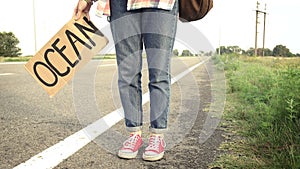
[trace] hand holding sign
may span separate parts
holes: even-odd
[[[61,29],[39,52],[31,59],[29,61],[25,66],[26,69],[38,82],[48,93],[51,97],[55,95],[69,80],[71,80],[75,72],[79,70],[79,68],[86,64],[91,58],[107,45],[108,40],[88,18],[85,16],[76,21],[72,19],[65,25]]]
[[[79,0],[76,7],[75,7],[74,11],[73,16],[75,19],[76,20],[77,20],[82,17],[82,13],[84,13],[88,19],[89,21],[90,19],[89,12],[92,5],[92,1],[89,1],[89,2],[85,0]]]

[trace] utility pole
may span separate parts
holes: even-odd
[[[263,12],[264,14],[264,23],[263,36],[263,56],[265,56],[265,50],[264,52],[265,46],[265,36],[266,22],[266,5],[267,6],[265,3],[265,9],[264,10],[265,12]]]
[[[263,56],[264,56],[265,40],[265,35],[266,19],[266,3],[265,6],[265,11],[263,11],[259,10],[259,6],[260,4],[257,0],[256,12],[256,17],[255,32],[255,50],[254,54],[256,57],[258,52],[256,51],[258,50],[257,47],[258,31],[258,27],[259,21],[258,22],[259,16],[259,14],[262,14],[260,13],[264,14],[264,21],[263,36]]]
[[[221,25],[219,28],[219,49],[218,54],[221,55]]]
[[[259,25],[258,20],[259,14],[258,16],[259,12],[259,7],[260,3],[257,1],[256,13],[256,17],[255,32],[255,47],[254,56],[257,56],[257,43],[258,29],[258,23]]]
[[[37,52],[37,44],[36,29],[36,22],[35,11],[36,13],[35,8],[35,0],[31,0],[34,2],[32,2],[33,6],[33,22],[34,26],[33,24],[34,28],[34,49],[35,51],[33,52]]]

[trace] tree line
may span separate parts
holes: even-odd
[[[0,56],[6,57],[21,56],[21,49],[17,46],[19,42],[18,38],[11,32],[0,32]],[[277,45],[271,50],[267,48],[263,49],[262,48],[258,48],[257,53],[258,56],[262,56],[264,52],[264,56],[272,56],[289,57],[293,57],[295,56],[300,57],[300,53],[294,54],[285,46],[280,44],[281,45]],[[255,54],[255,49],[253,48],[246,50],[241,49],[239,46],[220,46],[220,48],[217,48],[215,52],[217,53],[224,54],[230,54],[234,53],[241,54],[249,56],[254,56]],[[208,52],[200,51],[196,54],[194,54],[188,50],[187,49],[183,50],[181,54],[179,53],[178,49],[174,49],[173,51],[173,55],[176,56],[210,56],[214,54],[213,50]]]
[[[212,51],[207,52],[201,51],[197,52],[199,53],[193,54],[190,50],[186,49],[182,50],[182,51],[181,55],[178,50],[179,49],[174,49],[173,52],[173,56],[181,56],[185,57],[192,56],[211,56],[215,53]]]
[[[265,49],[259,48],[257,50],[257,55],[259,56],[263,56],[263,52],[264,52],[264,56],[268,56],[283,57],[300,57],[300,53],[294,54],[285,46],[280,44],[281,45],[276,45],[273,49],[273,50],[266,48]],[[236,53],[245,55],[250,56],[254,56],[255,54],[255,49],[253,48],[246,50],[241,49],[239,46],[220,46],[220,48],[217,48],[216,51],[218,54],[220,51],[220,54],[229,54]]]
[[[260,56],[266,56],[285,57],[300,57],[300,55],[299,53],[293,54],[286,46],[279,44],[281,45],[276,45],[273,49],[273,50],[266,48],[265,49],[259,48],[257,50],[257,55]],[[241,49],[239,46],[220,46],[220,48],[217,48],[215,52],[217,53],[224,54],[234,54],[232,53],[240,54],[248,56],[254,56],[255,54],[255,49],[253,48],[246,50]],[[210,51],[211,52],[206,52],[200,51],[196,54],[191,53],[190,51],[186,49],[182,51],[181,55],[177,49],[174,50],[173,51],[173,55],[176,56],[212,56],[214,52]]]

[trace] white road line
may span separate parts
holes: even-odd
[[[114,111],[93,123],[81,130],[68,137],[62,141],[47,149],[33,157],[27,161],[15,167],[15,169],[48,169],[53,168],[73,154],[89,143],[98,136],[100,135],[111,127],[118,122],[124,118],[119,115],[123,114],[122,109],[118,109]]]
[[[68,137],[62,141],[58,143],[38,154],[34,156],[27,161],[18,165],[13,169],[49,169],[53,168],[66,159],[75,153],[89,143],[94,139],[110,128],[124,118],[123,115],[124,114],[123,109],[120,108],[112,112],[107,115],[84,128]],[[176,82],[199,66],[206,62],[209,58],[191,67],[183,72],[179,74],[171,80],[172,84]],[[149,101],[149,92],[144,94],[142,98],[143,100],[143,105]]]
[[[0,73],[0,76],[5,76],[14,75],[14,73]]]

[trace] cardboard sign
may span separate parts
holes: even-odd
[[[25,68],[33,77],[46,91],[51,98],[66,84],[71,80],[75,73],[77,71],[90,60],[96,54],[108,44],[108,40],[97,28],[94,24],[85,17],[84,17],[76,21],[72,19],[63,26],[46,44],[37,52],[33,58],[29,60],[27,64],[25,64]]]

